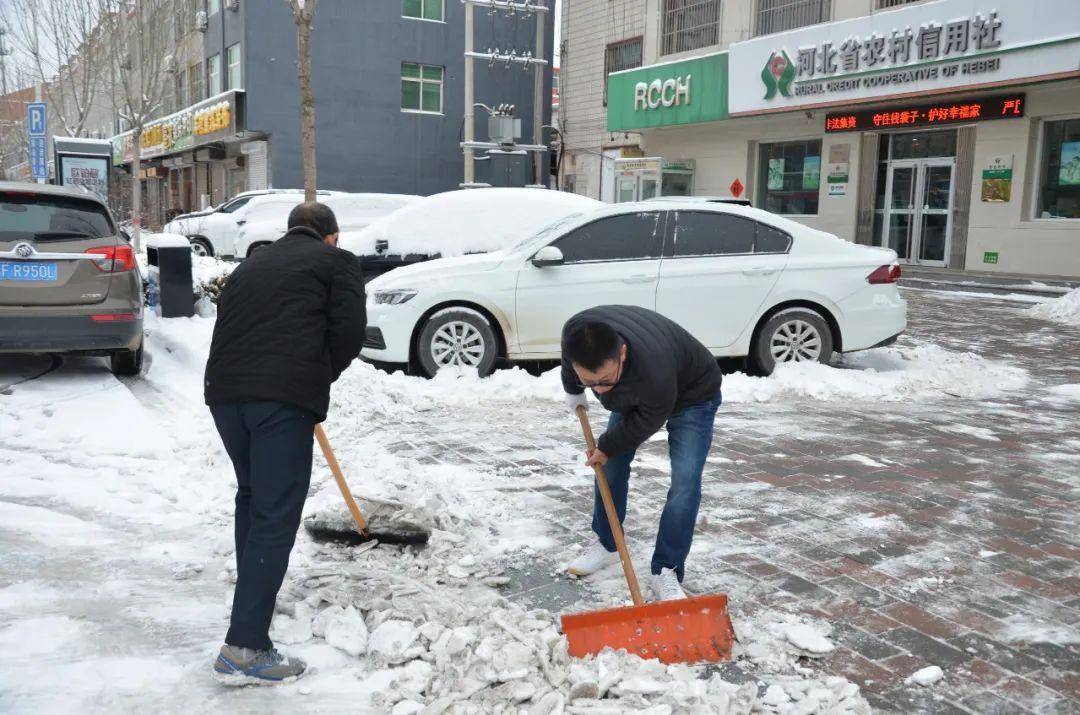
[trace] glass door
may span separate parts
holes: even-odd
[[[880,244],[895,251],[901,261],[907,262],[911,260],[917,211],[916,202],[919,166],[917,161],[890,162],[887,176],[886,191],[885,218]]]
[[[916,255],[920,264],[940,266],[944,267],[948,262],[951,226],[954,160],[950,159],[924,160],[920,162],[919,212]]]
[[[885,214],[879,244],[895,250],[901,262],[945,267],[948,263],[952,222],[954,158],[893,161],[889,163],[886,184]]]
[[[628,173],[619,176],[617,180],[616,199],[616,203],[632,202],[637,200],[637,191],[638,177],[636,173]]]

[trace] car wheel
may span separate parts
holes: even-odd
[[[478,312],[465,308],[451,308],[436,313],[427,320],[418,338],[417,356],[424,372],[431,378],[443,367],[460,366],[476,368],[480,376],[486,376],[492,372],[497,358],[498,345],[494,331],[487,318]]]
[[[265,241],[252,244],[249,248],[247,252],[246,257],[250,257],[258,250],[266,246],[270,245],[270,243]]]
[[[141,342],[139,346],[136,350],[122,350],[111,353],[110,358],[110,367],[113,374],[119,376],[132,376],[137,375],[141,372],[143,357],[143,346]]]
[[[789,308],[779,312],[768,320],[757,334],[751,349],[751,363],[760,374],[770,375],[778,363],[815,361],[828,364],[831,360],[833,351],[833,336],[825,319],[816,311],[806,308]]]
[[[192,254],[196,256],[211,257],[215,254],[212,245],[208,239],[201,237],[189,237]]]

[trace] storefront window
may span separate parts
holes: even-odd
[[[931,131],[891,134],[891,147],[889,156],[890,160],[913,159],[956,156],[956,133],[954,129],[945,131]]]
[[[758,207],[773,213],[795,215],[817,214],[820,181],[821,159],[821,140],[761,144],[758,178]]]
[[[1039,218],[1065,218],[1080,219],[1080,118],[1057,121],[1049,121],[1044,124],[1043,146],[1040,167]]]
[[[665,171],[662,175],[662,181],[661,196],[690,196],[692,192],[692,182],[693,174],[684,172],[671,172]]]
[[[207,0],[207,15],[211,16],[220,11],[221,7],[221,0]]]

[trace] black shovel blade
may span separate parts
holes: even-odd
[[[394,530],[386,530],[370,529],[360,533],[355,529],[335,529],[323,525],[305,522],[305,528],[314,540],[321,542],[337,543],[349,546],[355,546],[374,541],[381,544],[402,545],[424,545],[429,541],[430,533],[422,531]]]

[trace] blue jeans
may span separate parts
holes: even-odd
[[[663,567],[673,569],[681,582],[684,575],[686,558],[690,550],[700,502],[702,473],[712,442],[715,416],[722,400],[718,392],[716,397],[688,407],[672,415],[667,423],[672,479],[661,517],[650,572],[658,575]],[[610,456],[605,469],[620,523],[625,519],[631,463],[636,452],[632,451]],[[594,487],[594,503],[593,530],[608,551],[617,550],[598,489]],[[622,419],[620,413],[611,413],[608,425],[609,431]]]

